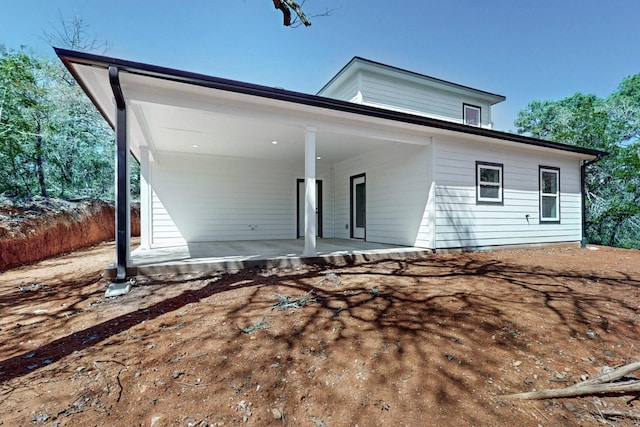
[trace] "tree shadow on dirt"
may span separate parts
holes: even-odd
[[[429,258],[401,261],[383,261],[352,267],[313,267],[303,272],[272,274],[268,271],[251,270],[233,274],[148,279],[144,284],[150,296],[175,284],[193,281],[194,288],[147,305],[142,298],[137,309],[49,342],[32,351],[17,354],[0,362],[0,381],[4,382],[27,375],[75,353],[89,348],[145,322],[151,321],[213,297],[243,290],[242,301],[226,306],[215,306],[234,328],[226,335],[225,358],[217,357],[209,361],[212,371],[231,372],[235,369],[228,360],[246,360],[247,345],[258,345],[248,340],[246,329],[262,317],[273,320],[274,328],[259,331],[274,353],[284,352],[308,359],[317,365],[327,358],[337,376],[359,360],[367,360],[368,365],[358,365],[359,374],[368,379],[367,391],[363,391],[363,403],[380,406],[380,396],[371,390],[407,389],[414,393],[429,391],[443,405],[463,395],[472,395],[478,386],[489,381],[513,362],[503,360],[505,355],[519,352],[537,359],[544,358],[541,349],[547,342],[545,321],[560,325],[567,340],[582,339],[582,345],[595,352],[604,346],[600,340],[585,340],[585,332],[592,331],[605,336],[609,329],[634,331],[632,316],[637,306],[622,298],[616,298],[603,291],[609,288],[640,289],[640,282],[629,275],[582,275],[574,272],[532,268],[494,260],[482,260],[462,256],[455,259]],[[274,307],[278,294],[296,298],[309,294],[315,297],[313,303],[281,312]],[[272,374],[271,360],[235,373],[247,377],[254,370]],[[215,329],[198,330],[198,341],[219,339]],[[388,384],[383,376],[374,375],[378,369],[401,379],[402,384]],[[295,359],[278,361],[279,372],[295,368]],[[335,388],[331,397],[337,400],[351,398]],[[630,315],[620,324],[607,320],[620,318],[620,311]],[[6,305],[22,296],[15,293],[2,301]],[[273,383],[262,386],[280,387],[279,377],[273,376]],[[45,293],[23,303],[31,304],[38,298],[48,298]],[[88,279],[74,286],[93,285]],[[140,297],[135,288],[129,300]],[[540,326],[530,319],[539,319]],[[217,391],[212,384],[209,392]],[[174,322],[167,320],[167,328]],[[167,333],[161,329],[156,334]]]
[[[53,363],[71,354],[93,346],[116,334],[123,332],[140,323],[151,320],[219,293],[230,291],[243,287],[267,285],[272,283],[273,279],[263,278],[257,278],[251,282],[247,282],[242,278],[248,273],[244,272],[239,274],[222,274],[207,282],[205,286],[198,289],[188,290],[178,295],[156,303],[116,317],[47,343],[34,350],[0,361],[0,380],[4,382],[25,375],[37,369]],[[18,290],[2,299],[2,303],[8,306],[13,302],[19,302],[23,305],[32,306],[35,302],[48,298],[47,293],[34,291],[32,295],[24,296],[22,291]],[[66,285],[71,288],[75,286],[80,287],[96,283],[95,279],[91,277],[85,281],[80,280]],[[174,278],[175,282],[208,280],[207,275],[190,279]],[[149,281],[148,285],[156,285],[171,286],[170,280],[162,280],[157,282]],[[19,333],[11,338],[19,342],[21,337]],[[51,315],[53,321],[59,315]],[[44,319],[35,324],[46,323]],[[103,294],[104,290],[100,289],[98,294]],[[69,307],[72,307],[80,301],[77,301]],[[22,328],[18,323],[18,329]],[[303,276],[315,274],[310,273]],[[80,300],[86,299],[82,296]]]
[[[448,262],[424,260],[418,260],[406,262],[398,262],[398,267],[389,271],[372,271],[365,274],[381,277],[394,278],[399,276],[412,278],[418,282],[425,276],[413,274],[407,267],[425,267],[436,268],[440,270],[437,274],[429,274],[429,279],[435,280],[435,286],[445,290],[438,281],[463,277],[477,277],[493,283],[498,286],[505,285],[513,286],[518,290],[523,290],[532,298],[531,302],[514,300],[508,295],[500,295],[498,299],[485,293],[479,294],[459,294],[454,295],[471,308],[482,311],[483,307],[499,307],[501,303],[508,303],[520,306],[524,310],[531,309],[531,304],[542,304],[547,314],[555,316],[570,329],[571,334],[579,333],[583,326],[589,326],[592,321],[590,315],[600,316],[615,315],[615,309],[622,308],[633,311],[635,307],[623,299],[614,299],[597,293],[589,294],[573,291],[576,285],[596,285],[608,287],[626,287],[640,289],[640,282],[627,274],[618,273],[619,277],[589,274],[583,275],[575,272],[523,267],[494,260],[484,261],[470,259],[461,266],[458,261]],[[340,274],[346,276],[362,274],[345,271]],[[596,307],[599,314],[592,312]],[[478,305],[479,298],[484,301]],[[610,308],[608,303],[615,303]]]

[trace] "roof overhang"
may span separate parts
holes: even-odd
[[[246,83],[146,64],[56,48],[56,53],[111,126],[115,124],[115,102],[109,83],[108,66],[116,66],[120,73],[120,81],[129,111],[131,150],[136,156],[141,146],[147,146],[156,160],[165,153],[186,153],[287,160],[304,158],[303,130],[309,125],[318,128],[318,154],[331,163],[380,146],[393,143],[428,144],[430,136],[441,134],[458,137],[470,137],[507,145],[526,146],[575,154],[582,159],[591,159],[605,154],[604,152],[430,118],[281,89]]]

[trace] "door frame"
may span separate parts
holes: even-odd
[[[354,182],[356,179],[363,178],[365,186],[365,193],[364,197],[365,219],[364,236],[362,240],[366,241],[366,229],[367,231],[366,222],[366,173],[362,173],[360,174],[351,176],[350,179],[350,192],[349,190],[350,198],[350,238],[357,238],[354,235],[354,189]]]
[[[316,237],[323,238],[323,229],[322,225],[323,219],[323,202],[322,191],[323,187],[321,179],[316,179],[316,183],[317,217]],[[296,182],[296,239],[305,236],[300,234],[300,215],[305,213],[300,211],[300,184],[305,185],[305,179],[298,178]]]

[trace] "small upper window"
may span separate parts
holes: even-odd
[[[495,163],[476,162],[476,194],[478,203],[503,203],[503,165]]]
[[[468,125],[479,126],[481,125],[481,107],[476,106],[467,104],[463,104],[463,122]]]
[[[540,186],[540,221],[545,222],[560,222],[560,169],[548,167],[540,166],[539,174]]]

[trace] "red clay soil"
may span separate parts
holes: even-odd
[[[504,397],[508,393],[565,387],[611,367],[640,360],[640,251],[600,247],[595,250],[560,248],[441,255],[352,266],[249,271],[140,278],[129,295],[105,300],[101,269],[113,259],[113,244],[105,244],[0,274],[0,425],[9,426],[463,426],[638,426],[632,415],[640,412],[638,395],[616,395],[515,402]],[[626,414],[614,418],[612,411]]]
[[[72,202],[56,199],[48,199],[40,201],[34,201],[20,206],[0,205],[0,271],[15,267],[105,241],[115,239],[115,212],[114,205],[100,200],[88,200],[80,202]],[[135,237],[140,235],[139,207],[132,208],[132,233]]]

